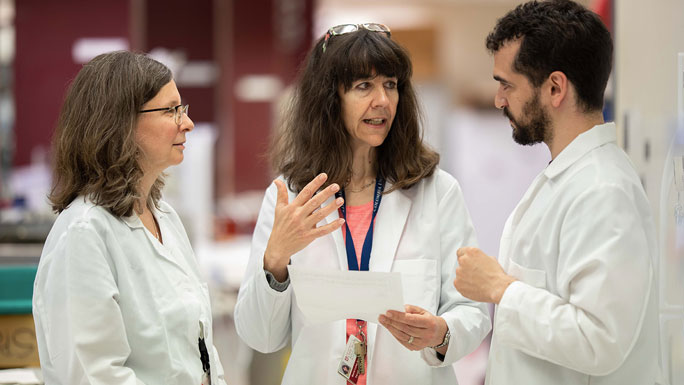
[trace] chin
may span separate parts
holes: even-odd
[[[387,137],[387,135],[384,135],[380,136],[375,136],[371,138],[370,139],[368,142],[372,147],[377,147],[383,144]]]
[[[184,157],[182,153],[181,153],[179,157],[177,157],[173,160],[170,162],[170,166],[175,166],[181,164],[184,159]]]

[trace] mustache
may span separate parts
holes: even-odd
[[[502,110],[503,115],[510,120],[514,120],[510,114],[508,107],[504,107]]]

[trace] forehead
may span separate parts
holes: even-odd
[[[502,77],[503,78],[510,77],[514,75],[521,75],[516,73],[513,68],[513,64],[519,50],[521,44],[520,40],[507,42],[499,48],[499,50],[494,53],[494,76]]]
[[[180,99],[180,95],[174,80],[171,80],[165,85],[161,88],[157,94],[153,99],[169,100]]]

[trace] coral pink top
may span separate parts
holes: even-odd
[[[371,222],[373,209],[373,200],[366,204],[355,206],[346,206],[346,222],[351,234],[356,254],[358,266],[361,266],[361,256],[364,241]],[[354,335],[360,338],[359,330],[356,319],[347,319],[346,330],[346,341],[350,335]],[[363,374],[358,377],[357,385],[366,385],[366,374]],[[365,320],[359,322],[365,335],[367,336],[367,329]],[[342,238],[346,240],[346,228],[342,225]],[[368,372],[368,367],[369,363],[366,356],[366,373]]]

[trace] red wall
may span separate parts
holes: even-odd
[[[148,51],[158,47],[185,52],[187,61],[213,61],[213,24],[212,20],[213,6],[213,0],[194,0],[190,3],[186,0],[147,0],[146,8],[144,50]],[[179,84],[179,90],[184,104],[191,104],[190,115],[194,122],[211,122],[215,121],[214,100],[214,87],[185,87]]]
[[[16,121],[14,130],[16,141],[14,165],[24,165],[30,163],[32,151],[38,146],[48,151],[64,95],[69,83],[80,69],[80,65],[73,62],[71,54],[72,45],[80,37],[120,37],[129,38],[129,25],[128,21],[129,7],[127,1],[104,1],[70,0],[51,1],[37,0],[20,0],[15,2],[16,48],[14,66],[15,75],[14,90],[16,110]]]
[[[233,36],[232,81],[235,82],[243,76],[252,74],[261,75],[268,74],[278,76],[285,85],[293,82],[297,69],[311,45],[313,0],[263,0],[261,1],[233,1]],[[234,155],[234,190],[238,192],[253,189],[263,189],[271,180],[266,154],[270,133],[275,124],[273,113],[273,107],[270,102],[245,102],[238,99],[232,94]],[[287,35],[295,31],[298,38],[285,41]]]
[[[179,0],[136,0],[122,1],[63,0],[57,1],[21,0],[15,2],[16,12],[15,100],[16,106],[16,149],[13,163],[18,166],[28,164],[35,148],[48,149],[66,88],[80,68],[71,58],[72,45],[80,37],[122,37],[129,40],[132,49],[148,51],[159,46],[171,50],[182,49],[190,61],[214,61],[220,73],[215,85],[206,87],[179,87],[184,100],[191,105],[191,117],[196,122],[215,122],[218,128],[216,155],[216,187],[218,196],[255,189],[262,190],[270,181],[271,176],[265,156],[270,133],[275,124],[270,102],[246,102],[236,98],[233,88],[236,81],[246,75],[276,75],[287,85],[293,80],[297,69],[311,45],[312,14],[314,0],[195,0],[190,3]]]

